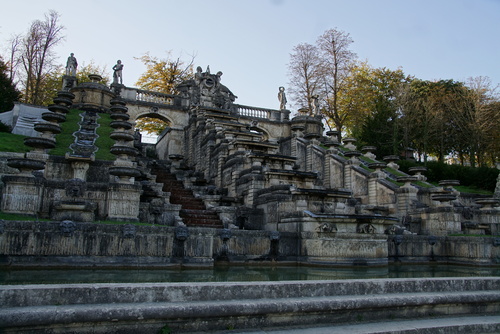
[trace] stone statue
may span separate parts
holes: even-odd
[[[318,115],[320,114],[319,101],[319,96],[317,95],[313,95],[312,98],[312,115]]]
[[[76,76],[76,72],[78,64],[76,58],[74,57],[74,53],[71,53],[67,60],[66,71],[66,75],[71,76]]]
[[[196,84],[199,85],[200,85],[203,77],[202,69],[201,66],[198,66],[196,72],[194,76]]]
[[[286,109],[286,105],[287,101],[285,92],[285,88],[281,86],[282,87],[279,87],[278,99],[280,102],[280,110],[282,110]]]
[[[122,73],[123,68],[124,66],[121,61],[122,60],[118,60],[117,62],[118,63],[114,65],[112,69],[114,70],[113,77],[113,84],[119,84],[117,83],[123,84]],[[118,83],[118,78],[121,81],[119,82]]]

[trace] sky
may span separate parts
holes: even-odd
[[[60,64],[64,66],[70,53],[74,53],[80,66],[93,62],[107,70],[111,79],[112,67],[119,58],[124,65],[123,82],[127,87],[135,87],[139,76],[147,69],[138,58],[146,53],[159,58],[173,57],[188,60],[195,56],[194,64],[205,69],[209,66],[212,73],[223,71],[222,82],[237,96],[236,103],[264,108],[279,109],[278,87],[289,87],[288,65],[293,47],[302,43],[314,44],[321,33],[333,28],[348,33],[353,40],[351,47],[360,60],[365,60],[374,68],[402,69],[404,73],[425,80],[451,79],[460,81],[479,76],[489,77],[494,85],[500,84],[500,0],[175,0],[89,0],[83,1],[37,0],[2,1],[0,25],[0,54],[7,58],[7,41],[15,34],[24,34],[35,19],[44,19],[44,14],[53,9],[59,13],[66,38],[56,49]],[[288,106],[292,111],[301,107],[289,102]]]

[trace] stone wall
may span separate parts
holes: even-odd
[[[434,237],[414,235],[392,236],[348,233],[282,231],[278,232],[199,228],[185,228],[184,233],[180,233],[178,228],[165,226],[114,225],[70,222],[36,222],[2,221],[0,225],[0,265],[25,266],[116,266],[121,267],[134,266],[213,265],[215,261],[234,263],[252,263],[273,262],[332,265],[384,265],[390,261],[413,262],[427,262],[431,261],[466,264],[491,265],[500,263],[500,239],[490,237]]]

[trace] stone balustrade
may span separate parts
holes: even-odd
[[[271,117],[271,113],[275,110],[249,106],[241,105],[235,105],[238,114],[242,116],[245,116],[259,118],[270,119]]]
[[[136,88],[124,87],[120,94],[123,99],[137,101],[152,103],[168,105],[174,105],[174,99],[179,96],[175,95],[138,89]]]

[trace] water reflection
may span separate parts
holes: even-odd
[[[272,281],[295,280],[322,280],[345,279],[383,278],[449,277],[488,276],[500,276],[500,267],[478,267],[435,264],[426,265],[404,264],[398,264],[385,267],[357,267],[343,268],[292,266],[217,266],[213,268],[199,269],[81,269],[52,269],[36,270],[0,268],[0,284],[44,284],[67,283],[129,283],[152,282],[220,282],[243,281]]]

